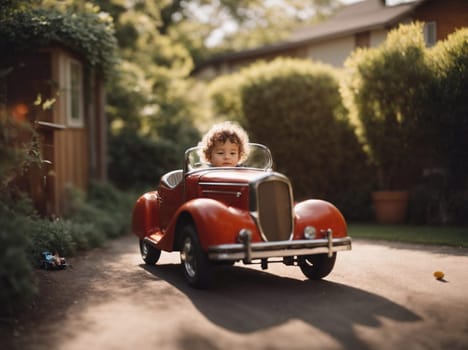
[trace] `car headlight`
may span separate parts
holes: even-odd
[[[315,227],[311,226],[306,226],[304,230],[304,238],[307,239],[315,239],[317,231],[316,231]]]

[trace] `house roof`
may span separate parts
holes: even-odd
[[[264,54],[272,54],[302,46],[302,45],[336,37],[357,33],[374,29],[390,27],[407,17],[420,5],[427,0],[417,0],[396,5],[390,6],[386,6],[382,0],[363,0],[340,8],[334,15],[324,22],[296,31],[289,39],[281,43],[240,51],[218,55],[204,62],[195,69],[196,72],[206,66],[225,62],[251,58]]]
[[[317,39],[322,39],[336,36],[340,36],[344,34],[353,33],[391,26],[397,23],[403,18],[407,16],[425,0],[418,0],[391,6],[386,6],[382,0],[364,0],[343,7],[333,16],[326,21],[313,26],[306,27],[294,33],[289,41],[293,42],[298,41],[309,41]]]

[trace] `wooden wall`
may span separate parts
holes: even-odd
[[[86,192],[91,178],[105,181],[107,176],[106,142],[107,126],[104,110],[105,98],[103,79],[92,71],[86,70],[83,63],[83,125],[71,125],[67,119],[67,65],[70,59],[81,62],[81,58],[62,48],[56,47],[41,49],[13,57],[1,56],[0,60],[3,66],[13,68],[7,79],[7,106],[11,115],[15,118],[31,124],[36,128],[41,142],[41,155],[46,162],[41,166],[31,170],[23,182],[25,191],[29,192],[39,211],[46,216],[61,216],[70,207],[67,189],[70,185]],[[39,106],[33,105],[39,93],[43,100],[57,98],[51,109],[44,110]],[[88,74],[85,80],[84,74]]]
[[[52,186],[51,194],[54,205],[53,208],[53,213],[59,216],[66,212],[69,207],[69,199],[67,189],[71,186],[82,191],[86,191],[88,186],[90,170],[89,155],[90,148],[89,145],[90,118],[88,109],[83,105],[84,115],[84,122],[83,126],[79,127],[69,125],[66,118],[67,108],[67,96],[65,92],[67,87],[65,76],[67,60],[71,58],[80,59],[72,56],[69,52],[59,48],[54,48],[52,51],[52,79],[57,82],[57,89],[58,95],[56,107],[53,114],[53,122],[59,125],[65,125],[65,130],[54,132],[53,149],[53,176],[51,179]],[[92,95],[91,91],[86,91],[83,96]],[[94,115],[93,119],[99,118],[99,115]],[[87,104],[87,100],[83,100],[83,104]]]
[[[87,130],[83,128],[81,129],[68,129],[55,133],[54,142],[54,177],[53,181],[54,195],[54,204],[55,202],[54,212],[60,215],[69,208],[69,204],[66,190],[67,186],[71,185],[75,188],[86,191],[88,184],[88,145]]]

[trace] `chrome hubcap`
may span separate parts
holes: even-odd
[[[146,257],[148,253],[148,249],[146,244],[147,243],[143,242],[141,244],[141,253],[144,259]]]
[[[186,271],[189,276],[193,278],[196,274],[196,264],[194,255],[193,246],[192,242],[190,238],[186,238],[184,242],[183,247],[181,253],[181,259],[184,265]]]

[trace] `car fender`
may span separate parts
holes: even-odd
[[[326,236],[326,230],[331,229],[334,237],[347,237],[347,227],[345,219],[339,210],[332,204],[323,200],[317,200],[307,200],[299,203],[294,207],[295,219],[295,230],[294,239],[304,239],[304,230],[306,226],[313,226],[316,230],[318,239]]]
[[[159,197],[157,191],[152,191],[145,194],[139,197],[134,206],[132,214],[132,232],[137,236],[142,239],[147,236],[151,235],[152,233],[160,230],[159,213]]]
[[[183,225],[188,218],[193,222],[197,231],[200,244],[204,250],[213,245],[232,243],[237,243],[238,235],[241,229],[249,229],[252,233],[252,241],[261,241],[260,235],[253,219],[247,211],[228,206],[216,200],[208,198],[199,198],[188,201],[180,207],[175,216],[175,220],[171,221],[166,233],[159,243],[162,248],[167,250],[171,247],[178,248],[173,244],[178,242],[176,237],[178,225]]]

